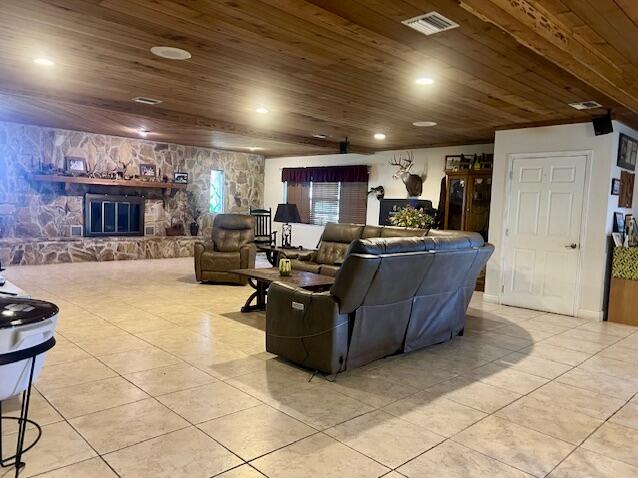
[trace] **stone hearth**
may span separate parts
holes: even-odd
[[[193,245],[199,238],[190,236],[167,236],[163,237],[139,237],[77,238],[42,239],[8,239],[0,240],[0,259],[3,265],[36,265],[60,263],[147,259],[186,257],[193,255]]]

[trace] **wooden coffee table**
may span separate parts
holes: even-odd
[[[265,310],[267,292],[269,285],[273,282],[281,282],[291,286],[316,291],[328,290],[334,282],[334,277],[309,272],[293,270],[290,276],[281,276],[277,267],[271,268],[260,268],[232,270],[231,272],[238,275],[248,277],[248,282],[255,290],[247,300],[245,304],[241,309],[242,312],[249,312],[257,310]]]

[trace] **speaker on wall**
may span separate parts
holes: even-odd
[[[348,154],[349,152],[350,142],[349,144],[348,137],[346,137],[345,140],[340,142],[339,145],[340,150],[340,154]]]
[[[594,127],[594,131],[596,136],[608,134],[613,132],[613,127],[611,113],[609,111],[606,115],[593,118],[592,122]]]

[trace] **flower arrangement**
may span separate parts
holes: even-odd
[[[417,209],[409,205],[402,208],[395,214],[390,217],[390,222],[396,226],[412,228],[429,229],[434,225],[435,221],[433,217],[427,214],[421,209]]]

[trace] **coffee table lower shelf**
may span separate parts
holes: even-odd
[[[241,309],[241,312],[265,311],[267,299],[267,292],[269,287],[272,282],[282,282],[291,286],[306,289],[313,291],[321,291],[329,289],[334,282],[334,277],[303,271],[292,271],[291,276],[280,276],[278,268],[271,268],[241,269],[231,271],[231,272],[248,278],[249,285],[255,289]]]

